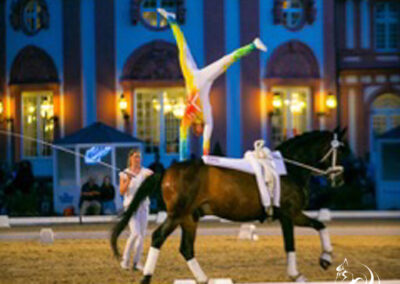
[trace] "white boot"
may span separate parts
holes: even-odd
[[[165,19],[169,19],[176,20],[176,15],[174,13],[168,12],[164,9],[162,8],[157,8],[157,12],[162,15]]]
[[[261,40],[260,38],[255,38],[257,39],[254,39],[253,43],[255,44],[256,48],[262,51],[266,52],[267,50],[267,48]]]

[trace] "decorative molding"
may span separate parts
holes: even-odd
[[[130,13],[130,17],[132,25],[137,25],[140,21],[147,27],[157,30],[162,30],[168,28],[168,26],[160,28],[155,27],[151,26],[142,19],[141,15],[140,6],[142,1],[145,1],[143,0],[130,0],[130,7],[129,9]],[[176,4],[176,10],[174,11],[176,15],[176,20],[179,24],[183,24],[185,23],[186,15],[185,0],[175,0]]]
[[[391,75],[390,78],[390,82],[395,83],[399,83],[400,81],[400,75]]]
[[[53,61],[49,55],[43,50],[37,47],[33,46],[27,46],[21,50],[15,59],[12,65],[10,75],[10,85],[14,84],[39,83],[50,83],[59,82],[57,70]]]
[[[22,30],[25,34],[30,35],[34,35],[38,33],[42,29],[49,29],[50,16],[48,10],[47,5],[45,0],[14,0],[11,4],[11,12],[9,17],[12,28],[17,31]],[[32,1],[35,1],[41,8],[38,16],[40,20],[40,28],[33,30],[28,29],[24,21],[24,9],[27,4]]]
[[[141,47],[136,50],[130,55],[125,64],[123,70],[122,81],[127,80],[163,80],[178,81],[183,80],[183,78],[178,60],[178,52],[176,46],[170,43],[163,41],[154,41]]]
[[[399,61],[400,57],[400,56],[392,55],[394,56],[390,56],[378,55],[380,56],[376,56],[376,60],[378,61],[387,62]]]
[[[372,77],[370,76],[361,76],[360,82],[363,83],[368,84],[372,82]]]
[[[345,82],[349,84],[353,84],[358,83],[358,77],[354,75],[349,75],[351,76],[346,76],[345,81]]]
[[[383,87],[380,85],[371,85],[373,86],[368,86],[364,88],[363,97],[364,104],[370,101],[371,101],[371,97],[380,89]]]
[[[342,59],[345,62],[359,62],[361,61],[361,57],[357,56],[347,56]]]
[[[306,24],[312,25],[316,19],[316,15],[315,0],[298,0],[302,3],[303,11],[303,17],[302,21],[296,28],[292,29],[288,28],[291,30],[298,30],[300,29]],[[283,17],[284,11],[283,7],[284,3],[289,0],[274,0],[274,5],[272,10],[273,16],[273,23],[276,25],[283,25]]]
[[[375,77],[375,81],[378,83],[385,83],[386,81],[386,76],[384,75],[376,75]]]

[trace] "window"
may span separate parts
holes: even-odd
[[[179,130],[180,120],[183,115],[185,104],[185,92],[184,88],[169,88],[165,89],[137,89],[135,93],[136,136],[145,142],[145,153],[152,153],[157,151],[161,154],[174,154],[179,152]]]
[[[139,20],[146,26],[153,29],[161,30],[167,28],[167,21],[157,12],[157,8],[163,8],[168,11],[172,12],[176,14],[178,23],[182,24],[184,21],[184,0],[131,0],[131,17],[133,24],[137,24],[138,20]]]
[[[274,96],[274,109],[272,117],[272,141],[274,146],[276,146],[287,139],[300,134],[306,131],[310,128],[309,123],[311,119],[310,116],[310,96],[308,88],[273,88]]]
[[[54,130],[53,109],[53,96],[51,92],[32,93],[28,92],[22,94],[22,123],[23,135],[35,139],[41,140],[52,143]],[[28,157],[39,157],[51,155],[51,148],[31,139],[23,139],[22,143],[23,145],[23,156]]]
[[[393,94],[388,93],[378,96],[380,97],[376,98],[372,105],[372,119],[371,124],[372,122],[372,132],[373,136],[378,136],[389,130],[394,128],[400,125],[400,97]]]
[[[283,23],[287,28],[291,29],[295,29],[299,27],[302,23],[304,15],[303,10],[303,6],[301,0],[284,0],[283,3],[282,13],[283,19]]]
[[[393,1],[389,1],[387,2],[376,2],[375,7],[375,13],[374,17],[375,21],[375,44],[376,50],[384,52],[398,51],[400,47],[400,3]]]

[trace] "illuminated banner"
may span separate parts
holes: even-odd
[[[111,150],[111,147],[105,146],[95,146],[93,147],[92,147],[85,152],[85,163],[88,164],[95,164],[102,161],[100,160],[107,155]]]

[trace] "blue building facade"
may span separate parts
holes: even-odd
[[[178,128],[185,100],[184,83],[178,62],[175,41],[169,28],[156,12],[157,6],[175,12],[198,66],[204,66],[258,37],[268,46],[268,53],[256,52],[234,64],[214,84],[210,94],[215,124],[212,139],[212,150],[218,144],[226,156],[241,157],[246,150],[251,148],[254,140],[262,138],[272,147],[291,137],[312,129],[333,129],[338,124],[349,127],[349,143],[357,155],[364,156],[374,152],[375,136],[400,124],[400,42],[399,3],[395,1],[359,0],[120,0],[7,0],[0,2],[0,72],[1,128],[27,136],[48,141],[67,135],[96,121],[100,121],[131,134],[145,142],[144,164],[152,163],[156,152],[160,153],[163,164],[167,166],[178,157]],[[34,141],[1,135],[1,159],[10,162],[26,159],[31,160],[36,176],[52,176],[51,150]],[[192,153],[200,154],[201,142],[193,136],[190,144]]]

